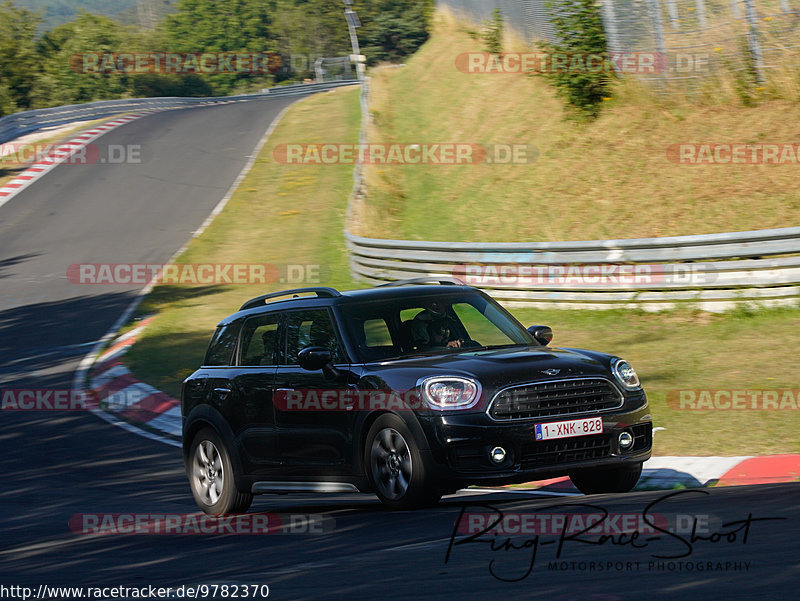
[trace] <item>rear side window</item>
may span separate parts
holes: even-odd
[[[244,325],[241,340],[239,366],[256,366],[277,365],[279,361],[279,314],[268,314],[248,319]]]
[[[218,327],[217,328],[209,344],[204,363],[207,366],[227,366],[232,364],[233,353],[235,349],[238,335],[238,322]]]

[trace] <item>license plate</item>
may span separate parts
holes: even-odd
[[[535,425],[535,434],[536,440],[544,440],[565,438],[588,435],[599,434],[603,432],[603,423],[601,417],[588,418],[538,424]]]

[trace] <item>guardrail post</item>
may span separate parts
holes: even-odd
[[[763,54],[759,38],[758,19],[755,7],[754,0],[744,0],[746,7],[746,16],[749,25],[748,30],[748,41],[757,83],[764,84],[764,71]]]
[[[707,24],[706,17],[706,10],[704,0],[696,0],[696,8],[698,12],[698,23],[701,28],[705,28]]]
[[[676,0],[667,0],[667,5],[671,23],[674,30],[679,30],[680,26],[677,8]]]

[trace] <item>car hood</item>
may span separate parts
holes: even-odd
[[[389,376],[386,369],[408,382],[403,388],[412,386],[409,380],[427,376],[446,375],[472,376],[480,381],[484,389],[498,389],[512,384],[586,376],[602,376],[613,380],[609,365],[612,356],[592,351],[545,347],[515,347],[499,349],[479,349],[433,355],[412,357],[382,364],[384,375]]]

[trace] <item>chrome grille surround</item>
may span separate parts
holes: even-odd
[[[624,402],[624,396],[612,381],[600,376],[588,376],[550,380],[543,380],[514,385],[499,390],[492,399],[486,411],[488,417],[495,422],[507,422],[532,419],[545,420],[601,413],[621,408]],[[505,403],[510,408],[498,410],[498,405]],[[509,400],[501,398],[510,394],[517,395]],[[541,407],[542,402],[548,403],[546,407]],[[524,392],[518,392],[524,389],[530,389]]]

